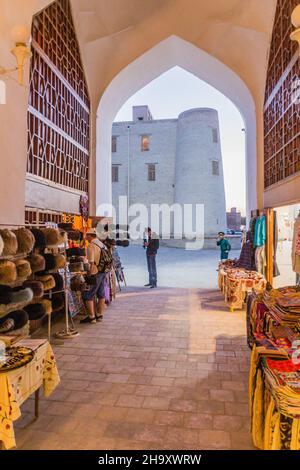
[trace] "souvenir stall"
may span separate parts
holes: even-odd
[[[65,233],[53,228],[46,227],[29,229],[24,227],[19,227],[15,229],[6,228],[0,229],[0,443],[6,450],[16,446],[14,434],[13,423],[21,415],[20,407],[33,393],[35,397],[35,417],[39,415],[39,391],[42,386],[46,397],[50,395],[59,383],[59,377],[52,348],[47,340],[39,340],[28,338],[36,320],[50,318],[53,311],[62,307],[60,294],[54,292],[59,281],[58,271],[66,265],[66,258],[58,252],[58,247],[65,242]],[[49,290],[53,292],[49,297]]]
[[[268,281],[272,282],[273,276],[277,274],[275,254],[276,252],[276,245],[271,251],[268,247],[269,245],[268,241],[270,238],[273,242],[276,238],[276,225],[274,222],[274,213],[268,209],[261,211],[252,211],[249,229],[245,234],[239,259],[225,261],[220,263],[218,273],[218,281],[219,287],[223,294],[226,302],[229,308],[232,312],[236,309],[243,309],[246,304],[248,295],[253,291],[257,293],[264,292]],[[270,265],[272,270],[271,274]]]
[[[247,313],[248,343],[252,349],[249,387],[250,401],[251,423],[253,442],[256,447],[267,450],[300,450],[300,352],[298,348],[300,344],[300,289],[296,287],[287,287],[278,290],[270,289],[263,294],[258,295],[254,294],[248,299]]]
[[[219,289],[223,292],[226,303],[232,313],[236,309],[242,309],[246,301],[247,294],[252,292],[253,290],[257,292],[263,292],[266,287],[266,281],[263,275],[258,273],[255,271],[249,271],[242,268],[236,267],[234,261],[228,261],[220,264],[218,278]]]

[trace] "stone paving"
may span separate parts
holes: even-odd
[[[140,449],[252,449],[249,429],[248,390],[249,351],[246,344],[246,329],[245,312],[229,313],[219,292],[210,290],[160,288],[156,290],[148,290],[144,288],[127,288],[107,310],[104,321],[95,325],[79,325],[80,336],[72,340],[53,344],[61,377],[61,384],[49,399],[41,399],[41,417],[33,421],[33,399],[28,400],[22,407],[22,416],[15,424],[18,449]]]

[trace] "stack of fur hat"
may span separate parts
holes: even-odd
[[[51,228],[33,229],[20,228],[16,230],[4,229],[0,230],[0,269],[0,334],[10,334],[18,330],[26,328],[30,321],[41,319],[46,315],[50,315],[53,310],[58,311],[64,307],[65,299],[63,294],[64,284],[62,276],[58,273],[50,274],[50,272],[65,268],[67,258],[61,254],[47,253],[47,249],[54,250],[68,241],[66,230]],[[53,290],[52,301],[44,297],[46,290]],[[17,282],[20,287],[12,287]]]

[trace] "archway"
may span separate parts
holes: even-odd
[[[188,71],[217,89],[231,100],[239,110],[245,122],[246,136],[246,168],[247,190],[247,213],[252,208],[257,206],[256,171],[256,120],[254,100],[248,88],[238,75],[225,65],[204,51],[177,36],[170,36],[127,66],[115,77],[107,88],[100,101],[97,113],[96,182],[96,204],[111,203],[111,130],[113,121],[118,111],[131,95],[168,70],[177,65]]]

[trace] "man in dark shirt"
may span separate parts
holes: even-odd
[[[156,258],[157,252],[159,248],[159,240],[157,235],[152,231],[150,227],[148,227],[147,232],[147,239],[144,240],[144,246],[146,249],[147,264],[149,275],[149,283],[144,287],[157,288],[157,277]]]

